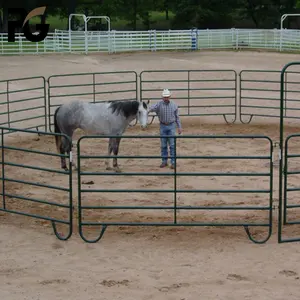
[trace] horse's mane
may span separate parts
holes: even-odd
[[[115,112],[118,114],[121,113],[127,118],[131,116],[136,115],[139,107],[139,102],[137,101],[109,101],[110,105],[111,110],[112,108],[112,113],[116,113]]]

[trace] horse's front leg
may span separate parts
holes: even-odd
[[[69,148],[68,150],[67,145],[67,144],[64,137],[62,137],[61,140],[61,142],[59,146],[60,152],[61,155],[64,155],[65,155],[66,151],[68,153]],[[63,169],[66,171],[68,171],[68,167],[67,166],[65,157],[63,157],[61,156],[61,167]]]
[[[114,139],[113,138],[109,138],[108,149],[108,156],[110,156],[113,150],[114,141],[113,141]],[[106,170],[112,170],[112,169],[109,165],[109,157],[107,157],[105,162],[106,168]]]
[[[116,172],[121,172],[120,168],[119,168],[117,160],[117,156],[119,151],[119,147],[121,139],[122,138],[117,138],[114,140],[113,149],[114,156],[113,161],[113,166]]]

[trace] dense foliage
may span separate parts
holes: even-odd
[[[23,7],[29,10],[39,6],[47,6],[47,15],[55,15],[66,19],[70,13],[84,13],[87,15],[108,15],[113,21],[119,19],[124,20],[123,29],[141,29],[139,24],[142,24],[143,29],[189,29],[194,27],[199,28],[230,28],[234,27],[239,28],[279,28],[280,24],[280,16],[285,13],[300,13],[300,0],[189,0],[42,0],[0,0],[0,5],[2,9],[1,27],[2,31],[6,31],[6,25],[8,17],[7,11],[8,7]],[[284,25],[288,28],[299,28],[300,22],[300,17],[292,17],[287,19]],[[158,25],[155,19],[155,12],[164,12],[165,23]],[[67,21],[64,27],[67,28]]]

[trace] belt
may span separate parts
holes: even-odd
[[[159,122],[164,125],[169,125],[174,123],[174,121],[169,123],[163,122]]]

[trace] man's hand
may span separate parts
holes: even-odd
[[[178,134],[180,135],[182,133],[182,129],[180,128],[178,128]]]

